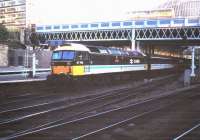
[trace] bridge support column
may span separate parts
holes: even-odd
[[[136,41],[136,49],[137,51],[141,51],[140,46],[140,42],[138,41]]]
[[[136,46],[135,33],[135,29],[132,29],[132,33],[131,42],[131,50],[136,50]]]
[[[131,50],[134,50],[132,51],[136,50],[136,42],[137,41],[133,40],[131,42]]]
[[[147,58],[148,72],[150,72],[151,68],[151,64],[150,60],[152,55],[151,46],[152,45],[147,45],[145,46]]]

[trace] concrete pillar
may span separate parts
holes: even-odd
[[[137,51],[141,51],[140,46],[140,42],[138,41],[136,41],[136,47]]]
[[[9,60],[8,62],[9,58],[9,49],[7,45],[0,44],[0,66],[7,67],[9,64]]]
[[[131,50],[136,50],[136,46],[135,35],[135,29],[132,29],[132,33],[131,44]]]
[[[190,76],[193,77],[195,77],[195,67],[196,69],[195,64],[195,47],[193,47],[192,50],[192,62],[191,69],[192,71]]]
[[[28,72],[28,65],[29,65],[28,61],[29,57],[28,48],[27,45],[24,53],[25,56],[23,57],[25,58],[24,61],[24,71],[25,69],[24,77],[27,78],[28,74],[27,76]]]
[[[191,83],[191,78],[190,73],[191,75],[191,70],[190,69],[186,69],[184,72],[184,86],[189,86]]]
[[[20,42],[23,44],[25,44],[25,31],[26,30],[22,29],[20,31]]]
[[[36,74],[36,56],[35,51],[33,51],[32,58],[32,77],[34,78]]]
[[[151,45],[150,48],[150,52],[151,56],[154,55],[154,46]]]
[[[137,41],[133,40],[131,42],[131,50],[135,51],[136,49],[136,44],[135,46],[136,42]]]
[[[149,45],[145,47],[147,47],[146,50],[147,48],[147,53],[146,53],[147,55],[147,59],[148,71],[152,70],[151,69],[151,61],[150,63],[151,55],[151,46]]]
[[[199,65],[199,67],[198,70],[199,68],[198,73],[200,73],[200,53],[199,55],[198,61]]]

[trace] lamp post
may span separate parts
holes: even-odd
[[[36,35],[35,27],[36,29],[35,24],[32,24],[31,26],[31,30],[30,41],[32,45],[33,49],[32,56],[32,75],[31,75],[33,79],[36,75],[36,52],[35,47],[39,45],[39,39],[37,33]]]

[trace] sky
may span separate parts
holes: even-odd
[[[56,23],[54,24],[67,23],[79,23],[96,22],[100,21],[117,20],[123,20],[128,12],[136,10],[147,10],[153,7],[155,7],[159,4],[165,0],[33,0],[33,6],[31,10],[31,19],[36,22],[42,24],[51,24]]]

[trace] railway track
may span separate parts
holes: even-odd
[[[65,92],[61,94],[55,93],[57,94],[50,93],[47,95],[41,95],[29,98],[23,99],[19,101],[14,101],[8,102],[4,104],[0,104],[0,115],[3,113],[14,112],[13,114],[17,113],[17,111],[21,111],[21,110],[35,107],[39,107],[45,105],[62,102],[67,101],[71,101],[71,99],[76,99],[78,102],[78,100],[82,100],[85,98],[91,98],[96,96],[96,97],[100,95],[105,94],[112,92],[116,90],[126,89],[126,87],[118,88],[118,87],[109,91],[109,90],[101,92],[97,91],[99,93],[95,94],[88,94],[89,91],[87,91],[87,94],[81,95],[79,95],[76,97],[68,95],[65,95],[68,93],[65,93]],[[145,86],[145,83],[140,83],[135,86],[131,85],[131,88],[137,88]],[[159,79],[155,79],[155,81],[160,79],[158,78]],[[83,93],[84,92],[80,93],[83,94]],[[94,92],[93,90],[92,92]],[[8,114],[7,116],[9,116]]]
[[[68,89],[66,89],[62,91],[59,90],[59,87],[47,88],[45,87],[42,91],[36,92],[36,91],[31,94],[32,93],[28,93],[20,95],[9,97],[2,102],[1,101],[0,108],[0,113],[17,110],[21,110],[22,109],[36,106],[40,106],[40,105],[49,103],[50,104],[52,102],[57,102],[56,99],[58,99],[58,101],[66,100],[66,98],[69,98],[69,100],[72,98],[74,98],[74,92],[77,92],[75,91],[71,91],[72,93],[69,92]],[[86,97],[89,97],[94,95],[86,95]],[[92,90],[90,91],[86,91],[89,92],[95,92]],[[80,94],[78,98],[77,96],[77,100],[80,96]],[[83,93],[84,92],[80,93],[83,94]],[[142,85],[141,83],[140,85]],[[49,101],[50,100],[52,101]]]
[[[29,88],[30,84],[29,82],[29,85],[24,84],[24,88],[26,87],[27,89],[25,90],[19,86],[19,88],[17,84],[15,88],[12,88],[13,84],[11,87],[9,86],[3,90],[0,91],[3,93],[1,94],[5,96],[1,99],[1,103],[0,106],[6,106],[13,103],[18,103],[23,102],[40,98],[52,96],[57,95],[59,95],[55,92],[59,91],[59,88],[55,86],[48,86],[45,82],[40,84],[42,85],[40,86],[36,85],[35,87],[34,83],[32,86],[36,88]],[[10,91],[8,93],[8,91],[4,93],[5,89],[9,89],[10,87]],[[16,92],[17,90],[17,94]]]
[[[15,117],[12,121],[12,119],[2,122],[2,125],[0,125],[1,132],[1,136],[13,135],[14,131],[14,135],[19,134],[24,134],[29,132],[38,130],[53,125],[59,124],[66,121],[69,121],[77,118],[77,116],[83,115],[88,116],[87,112],[95,111],[95,110],[107,107],[118,103],[124,101],[126,101],[131,98],[134,98],[135,94],[131,95],[130,94],[130,89],[122,89],[124,90],[113,92],[113,91],[107,95],[88,100],[81,102],[77,102],[79,103],[72,105],[63,107],[52,108],[39,113],[40,112],[27,115],[22,115],[21,120],[19,116],[17,120]],[[148,87],[149,88],[137,89],[139,93],[144,92],[146,89],[146,92],[153,88],[160,85],[161,84],[159,81],[156,85]],[[54,112],[54,114],[56,114],[60,112],[62,113],[60,114],[66,116],[63,118],[64,117],[58,115],[57,117],[56,117],[50,113]],[[49,116],[54,116],[56,120],[50,121],[49,121]],[[25,124],[29,124],[29,126],[25,128],[20,127],[24,125]],[[127,93],[125,94],[126,93],[121,94],[122,91],[127,91]],[[105,97],[110,100],[107,100],[105,103]],[[32,122],[37,122],[37,124],[33,124]],[[64,110],[68,108],[68,111]],[[64,114],[61,112],[67,112]],[[30,127],[30,126],[35,126],[31,128]],[[39,121],[38,118],[40,118],[41,119]],[[33,121],[35,119],[38,121]],[[11,133],[7,133],[11,131],[12,129]],[[14,114],[16,113],[11,112]],[[136,92],[135,89],[134,92]],[[28,110],[24,111],[27,112],[27,111]],[[22,117],[25,116],[27,117]]]
[[[57,92],[60,92],[65,89],[65,85],[66,83],[65,81],[57,82],[56,84],[52,85],[53,84],[49,85],[50,84],[46,81],[42,81],[44,82],[39,81],[41,82],[35,82],[23,83],[6,84],[0,85],[1,95],[0,102],[1,102],[0,106],[5,105],[7,105],[13,103],[22,102],[34,99],[34,98],[38,98],[53,95],[58,95]],[[69,91],[76,91],[73,89],[73,85],[71,85],[66,89]],[[17,90],[17,94],[16,92]]]
[[[98,87],[106,87],[107,85],[112,86],[118,85],[122,83],[125,83],[126,85],[127,80],[121,80],[120,79],[120,83],[115,81],[114,80],[112,85],[110,81],[108,85],[108,81],[100,81],[96,80],[93,82],[87,82],[83,81],[83,83],[77,82],[79,83],[75,82],[74,84],[71,84],[65,81],[50,83],[48,81],[38,82],[21,83],[9,84],[4,84],[0,85],[0,107],[8,105],[12,103],[22,102],[34,99],[35,98],[47,96],[52,95],[57,95],[57,91],[58,92],[62,93],[64,90],[66,95],[66,91],[73,92],[81,91],[81,92],[86,89],[88,90],[87,86],[88,87],[89,86],[91,90],[97,89],[95,88]],[[164,77],[167,74],[160,74],[160,76]],[[66,89],[66,84],[69,85]],[[160,78],[158,76],[154,76],[156,77]],[[130,80],[130,79],[128,80],[129,82]],[[156,79],[158,78],[153,78]],[[84,86],[83,84],[84,82]],[[17,90],[17,94],[16,92]]]
[[[198,102],[198,98],[200,94],[192,93],[190,88],[189,90],[185,89],[182,89],[174,92],[176,93],[172,95],[173,92],[169,93],[169,95],[166,95],[158,97],[157,99],[155,98],[150,101],[148,105],[151,106],[151,101],[153,100],[157,102],[157,107],[155,107],[146,111],[142,110],[144,111],[143,113],[139,113],[121,121],[116,122],[106,126],[99,129],[99,128],[95,130],[85,133],[82,135],[71,138],[69,139],[78,140],[83,140],[102,139],[102,137],[101,136],[107,133],[108,134],[113,134],[117,136],[112,137],[116,140],[120,139],[119,140],[126,138],[130,140],[134,139],[138,139],[134,137],[131,137],[131,135],[124,131],[128,126],[128,130],[132,127],[138,127],[135,125],[139,125],[136,123],[140,120],[144,120],[152,117],[152,114],[158,114],[158,112],[162,112],[167,110],[170,108],[174,108],[174,106],[178,106],[178,107],[186,105],[186,103],[189,107],[191,103],[191,98],[196,100],[194,100],[194,102]],[[199,123],[187,131],[182,134],[178,137],[173,138],[174,133],[165,137],[155,137],[143,138],[146,139],[169,139],[178,140],[182,138],[187,134],[193,130],[199,127]],[[193,119],[195,120],[193,122],[200,119],[198,117]],[[178,94],[176,94],[179,93],[186,95],[185,96]],[[198,137],[193,137],[193,139],[198,139]],[[156,130],[155,129],[151,129],[152,132]],[[177,134],[177,131],[172,130],[172,132],[176,132]],[[191,88],[198,88],[195,86]],[[141,135],[140,137],[142,139],[143,139]],[[150,133],[152,133],[151,132],[147,132]],[[165,100],[164,102],[162,101]],[[194,107],[193,105],[192,108]],[[65,130],[67,129],[62,129]],[[134,132],[129,132],[132,133]],[[43,132],[42,135],[44,134]],[[120,137],[121,134],[121,139]]]
[[[3,86],[1,91],[3,96],[5,96],[1,99],[0,97],[0,111],[6,110],[10,106],[12,106],[18,104],[17,106],[20,106],[20,102],[21,103],[23,107],[25,103],[26,106],[26,102],[28,103],[32,102],[40,100],[40,99],[52,97],[54,98],[61,95],[66,96],[66,94],[71,94],[70,92],[78,92],[82,91],[81,92],[85,89],[78,91],[76,90],[82,87],[80,86],[77,87],[68,83],[67,85],[69,85],[66,89],[65,81],[61,82],[63,83],[56,83],[56,85],[53,85],[49,86],[47,82],[40,83],[41,85],[36,84],[36,86],[33,90],[29,89],[24,90],[25,89],[22,89],[28,85],[25,84],[23,88],[20,87],[12,85],[5,87]],[[89,92],[94,91],[96,87],[97,86],[90,86],[90,88]],[[34,81],[32,85],[34,87],[35,83]],[[31,84],[29,82],[27,89]],[[19,93],[16,93],[16,91],[21,91],[21,92]],[[102,84],[102,87],[106,86],[104,85],[106,84]],[[86,83],[85,87],[89,86]],[[15,88],[18,87],[18,89]],[[9,89],[9,91],[6,90]],[[14,86],[14,88],[12,87]],[[36,103],[32,103],[34,104]],[[17,108],[16,106],[15,108]]]
[[[51,98],[45,99],[49,102],[40,103],[42,104],[36,104],[31,106],[27,106],[18,108],[11,109],[0,112],[0,118],[3,120],[3,116],[5,116],[5,119],[6,120],[0,122],[0,125],[8,123],[17,121],[18,120],[24,119],[29,117],[34,116],[38,114],[42,114],[44,113],[53,111],[70,107],[92,102],[96,101],[100,99],[103,99],[107,97],[112,98],[112,96],[115,96],[120,97],[118,96],[117,96],[120,92],[127,91],[130,89],[124,88],[121,89],[119,89],[101,93],[88,95],[84,96],[77,97],[73,98],[68,98],[68,97],[55,100],[51,101]],[[11,118],[10,120],[8,116],[11,116]],[[28,112],[30,114],[24,114]],[[22,116],[22,118],[20,119],[20,116]],[[56,97],[52,97],[52,99],[54,98]],[[41,110],[41,112],[38,111]],[[11,119],[13,118],[14,116],[14,119]],[[54,107],[56,108],[51,108]],[[19,119],[17,119],[18,117]]]
[[[163,95],[159,95],[156,97],[147,99],[143,101],[131,104],[126,106],[113,109],[105,111],[104,112],[96,110],[95,114],[87,116],[81,116],[78,118],[68,121],[66,121],[55,124],[49,125],[51,126],[42,127],[39,129],[35,129],[21,133],[16,134],[3,138],[6,139],[12,139],[17,138],[21,140],[26,139],[30,139],[38,137],[38,138],[47,139],[83,139],[88,139],[92,137],[94,140],[93,136],[111,129],[115,127],[123,126],[125,124],[139,118],[152,113],[163,109],[164,108],[170,108],[174,106],[176,104],[182,103],[191,97],[196,98],[196,93],[194,94],[189,94],[191,89],[187,88],[183,88],[185,89],[179,89],[173,92],[168,92],[167,94]],[[176,94],[180,92],[184,92],[181,94]]]

